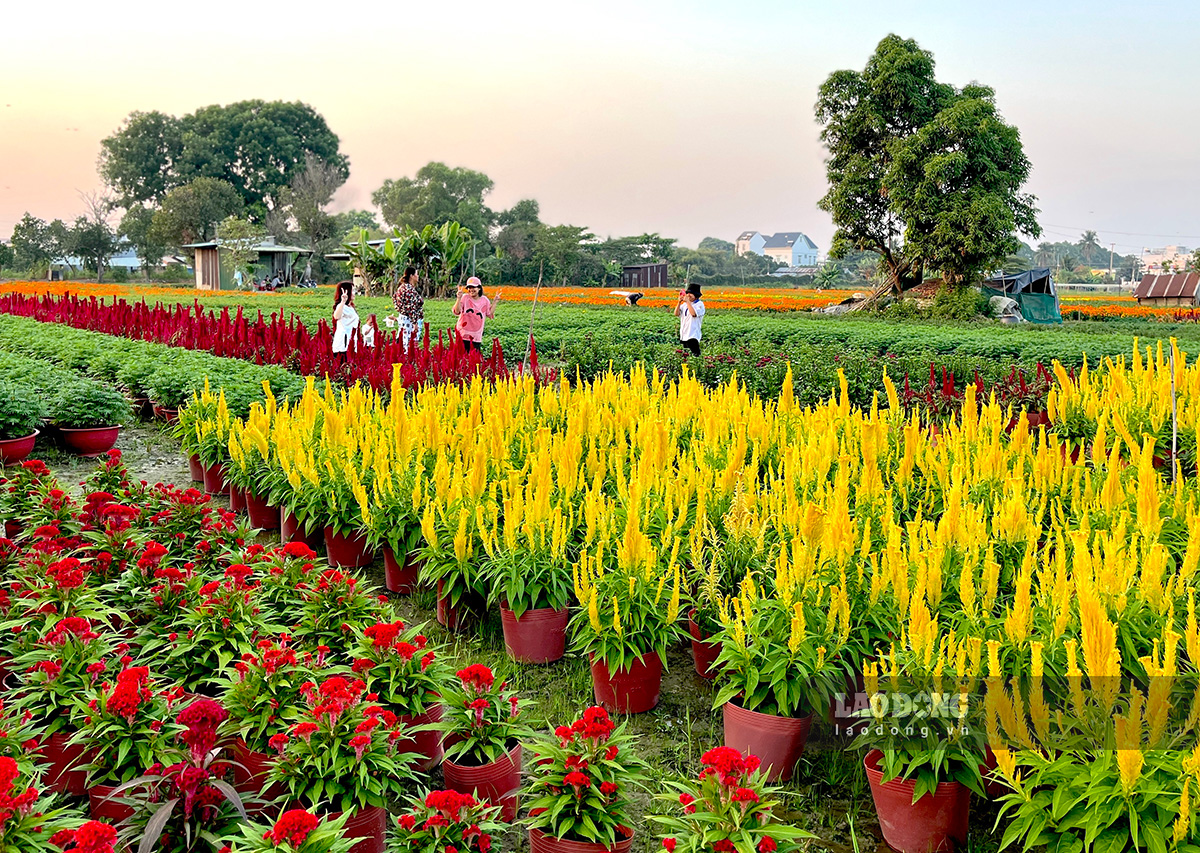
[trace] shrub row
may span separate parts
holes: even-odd
[[[14,438],[30,435],[45,416],[59,425],[71,428],[84,428],[124,423],[131,415],[128,403],[120,392],[107,385],[78,376],[73,370],[51,364],[39,359],[0,351],[0,438]]]

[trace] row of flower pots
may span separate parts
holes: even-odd
[[[83,457],[99,457],[115,446],[121,429],[121,425],[76,429],[46,425],[46,430],[52,433],[68,451]],[[42,430],[36,430],[27,436],[10,439],[0,439],[0,467],[19,463],[31,454],[39,437],[47,433]]]

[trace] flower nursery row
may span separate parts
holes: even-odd
[[[578,719],[537,734],[522,699],[487,667],[475,663],[455,670],[439,642],[398,618],[392,606],[357,573],[316,564],[314,552],[301,542],[265,548],[235,516],[198,491],[134,482],[113,450],[73,498],[37,460],[8,469],[0,482],[5,538],[0,538],[0,663],[0,848],[7,853],[112,853],[123,850],[303,853],[364,853],[382,850],[390,832],[394,849],[427,853],[501,850],[520,798],[534,851],[629,850],[635,833],[629,795],[645,788],[660,794],[652,816],[668,849],[791,850],[808,834],[780,819],[779,794],[768,786],[758,758],[720,747],[705,752],[698,777],[657,783],[639,753],[637,741],[601,707],[586,708]],[[440,764],[445,788],[428,790],[428,772]],[[522,745],[530,747],[536,762],[522,775]]]
[[[462,348],[450,333],[438,332],[435,342],[427,325],[422,340],[415,346],[406,347],[397,336],[381,335],[372,348],[359,345],[343,356],[332,352],[332,330],[324,319],[313,332],[295,317],[278,312],[265,319],[260,309],[254,319],[248,319],[239,305],[232,316],[226,306],[218,313],[205,311],[201,304],[169,306],[117,300],[110,302],[70,295],[38,297],[11,293],[0,295],[0,312],[107,334],[154,342],[262,364],[282,365],[302,375],[329,376],[348,383],[363,382],[380,391],[390,388],[397,368],[404,387],[460,380],[478,373],[490,378],[507,376],[509,371],[497,342],[485,358]],[[533,373],[538,373],[535,349],[531,348]]]
[[[771,779],[790,776],[814,718],[828,718],[856,735],[888,842],[905,853],[964,836],[970,790],[981,795],[986,769],[998,766],[1008,842],[1076,848],[1103,834],[1113,849],[1186,847],[1193,839],[1197,684],[1200,632],[1193,609],[1200,540],[1195,466],[1168,449],[1194,439],[1200,420],[1200,364],[1162,347],[1072,374],[1056,364],[1045,417],[1035,422],[966,386],[950,419],[935,428],[885,379],[887,407],[852,408],[844,391],[819,407],[797,407],[786,380],[779,401],[761,401],[734,384],[707,390],[687,376],[674,383],[643,373],[540,386],[527,378],[427,388],[383,400],[370,389],[308,389],[290,405],[269,398],[243,419],[230,418],[217,392],[199,395],[180,415],[183,452],[196,455],[210,485],[225,486],[266,524],[278,517],[287,538],[318,534],[333,566],[363,565],[381,551],[395,592],[421,582],[437,589],[439,622],[462,631],[484,608],[499,610],[510,656],[525,663],[551,662],[569,649],[590,659],[596,701],[611,711],[640,713],[658,702],[666,649],[689,633],[698,671],[714,679],[728,747],[760,756]],[[885,702],[847,709],[839,696],[961,696],[960,713],[896,722]],[[955,820],[931,827],[917,816],[923,809]],[[903,814],[884,818],[899,789]],[[898,827],[921,827],[917,839],[900,837]]]

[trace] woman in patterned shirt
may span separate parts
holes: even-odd
[[[398,313],[400,338],[405,351],[409,350],[410,344],[415,345],[423,331],[424,318],[423,309],[423,299],[417,287],[418,278],[414,267],[408,265],[393,297],[393,303]]]

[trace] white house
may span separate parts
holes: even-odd
[[[779,232],[769,237],[765,237],[757,231],[748,231],[741,234],[735,244],[735,250],[739,256],[751,252],[769,257],[786,267],[810,267],[817,265],[818,249],[813,241],[801,232]]]

